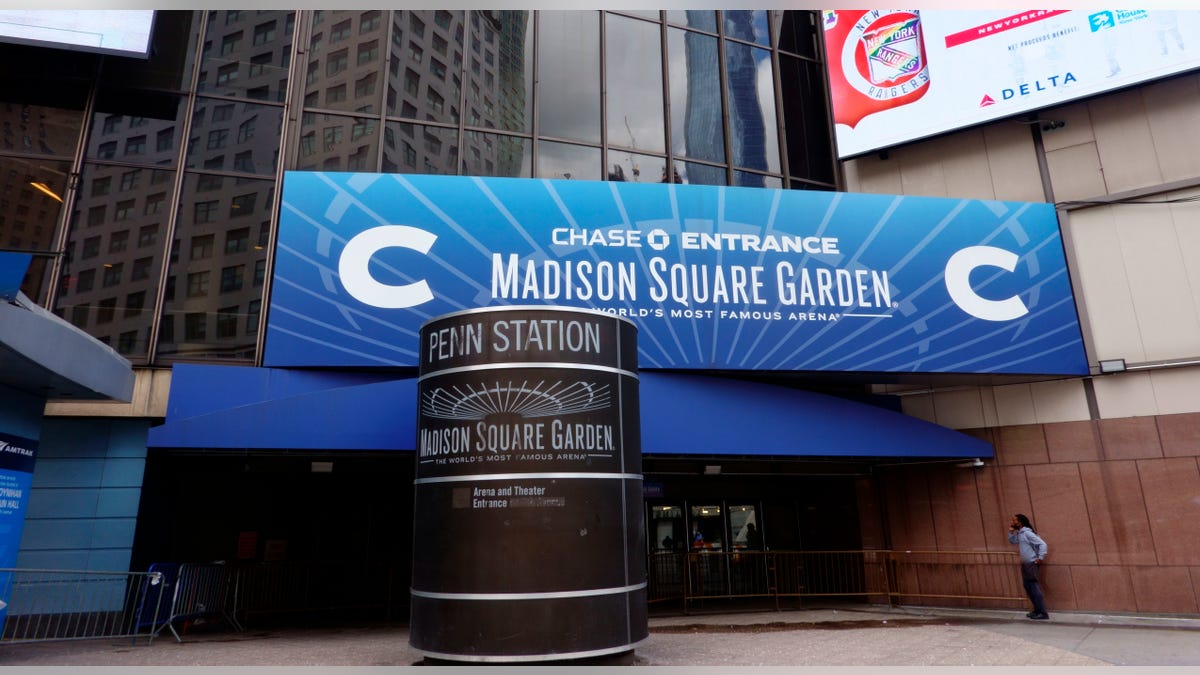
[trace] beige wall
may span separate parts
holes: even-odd
[[[962,387],[900,391],[905,413],[992,441],[997,456],[981,469],[949,468],[934,464],[892,470],[880,478],[884,504],[867,505],[864,514],[881,514],[882,523],[864,519],[865,541],[886,540],[892,548],[930,547],[942,550],[1009,550],[1005,525],[1013,512],[1028,513],[1051,548],[1044,581],[1050,610],[1200,613],[1200,75],[1194,74],[1043,112],[1041,118],[1064,121],[1066,126],[1041,133],[1052,198],[1043,191],[1036,144],[1028,124],[1007,120],[849,161],[844,168],[849,191],[1029,201],[1177,200],[1172,204],[1062,205],[1058,213],[1093,377],[991,387]],[[1100,359],[1124,359],[1133,370],[1100,376],[1097,364]]]

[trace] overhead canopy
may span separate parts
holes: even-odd
[[[8,299],[0,299],[0,385],[45,398],[110,399],[128,402],[132,396],[134,380],[131,364],[110,347],[36,304],[23,294],[13,291]]]
[[[639,378],[643,454],[898,457],[993,457],[993,447],[980,439],[875,406],[779,386],[699,375],[641,371]],[[417,378],[396,379],[385,373],[322,372],[223,366],[176,365],[166,423],[149,431],[151,447],[346,450],[414,450],[416,445]]]

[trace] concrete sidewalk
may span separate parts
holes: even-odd
[[[1200,618],[1056,613],[1049,622],[1032,622],[1016,611],[851,606],[797,610],[651,617],[649,638],[635,649],[634,665],[665,666],[1032,666],[1191,666],[1200,665]],[[0,643],[0,666],[420,666],[423,656],[408,646],[408,627],[374,625],[332,628],[303,628],[191,633],[180,644],[168,635],[154,641],[104,640],[22,644]]]

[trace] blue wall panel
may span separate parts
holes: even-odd
[[[30,508],[26,520],[17,564],[20,568],[56,569],[128,570],[145,465],[147,424],[145,420],[89,418],[47,418],[44,423],[38,462],[35,468]]]

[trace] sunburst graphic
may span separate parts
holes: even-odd
[[[466,420],[481,420],[490,415],[501,414],[513,414],[529,418],[598,411],[610,407],[610,385],[576,381],[567,384],[560,380],[549,383],[544,379],[531,386],[527,380],[515,385],[511,380],[506,383],[496,382],[489,384],[480,381],[478,388],[472,385],[454,386],[448,388],[438,387],[422,394],[421,413],[431,418]]]

